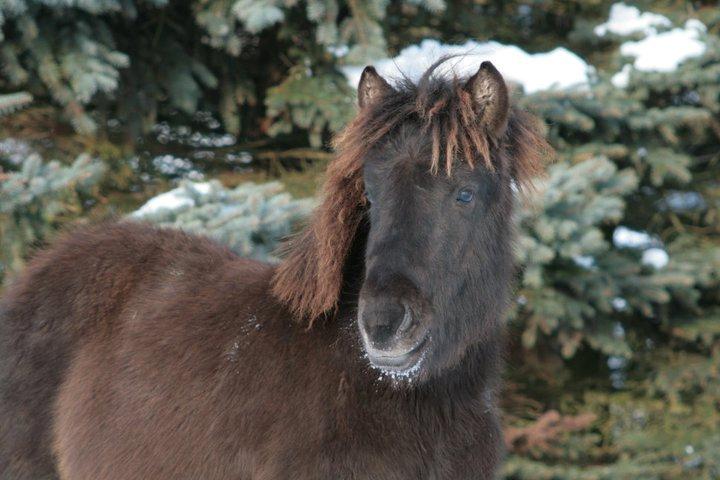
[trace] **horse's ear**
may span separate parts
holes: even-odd
[[[366,66],[362,73],[358,87],[358,101],[360,108],[364,108],[372,104],[393,90],[386,80],[378,74],[374,67],[370,66]]]
[[[480,65],[479,69],[467,82],[464,87],[471,97],[482,117],[481,121],[486,127],[488,132],[495,138],[499,138],[506,130],[510,103],[507,87],[503,78],[491,62],[485,61]]]

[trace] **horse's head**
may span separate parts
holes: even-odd
[[[300,313],[312,318],[336,304],[347,270],[344,263],[356,234],[366,231],[363,280],[359,295],[357,323],[362,345],[371,364],[399,378],[427,379],[457,365],[473,347],[497,338],[507,302],[513,268],[511,216],[515,189],[539,171],[541,151],[547,146],[531,117],[510,107],[507,88],[499,72],[488,62],[483,63],[475,75],[467,79],[448,79],[432,74],[439,63],[427,71],[417,84],[407,81],[391,86],[371,67],[365,68],[358,87],[359,115],[336,141],[339,156],[329,167],[324,199],[310,227],[291,248],[295,257],[280,267],[274,290]]]

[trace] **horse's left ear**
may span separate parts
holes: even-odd
[[[504,133],[507,126],[509,107],[509,100],[508,89],[502,76],[491,62],[486,61],[481,64],[479,70],[469,79],[463,88],[470,94],[475,105],[482,116],[481,121],[486,127],[488,132],[495,138],[499,138]]]
[[[360,108],[364,108],[376,102],[384,96],[390,93],[393,89],[384,78],[382,78],[372,66],[368,66],[363,70],[358,87],[358,101]]]

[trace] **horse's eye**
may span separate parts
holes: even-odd
[[[459,203],[466,204],[470,203],[473,199],[474,197],[474,193],[471,189],[464,188],[459,191],[456,199]]]

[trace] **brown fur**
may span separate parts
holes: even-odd
[[[57,478],[64,480],[189,479],[193,480],[368,479],[463,479],[465,469],[498,462],[500,451],[486,452],[481,459],[468,449],[474,436],[501,435],[496,422],[474,412],[493,408],[489,399],[470,394],[482,377],[468,384],[468,391],[450,398],[444,393],[456,379],[439,389],[421,388],[412,393],[397,391],[366,365],[352,336],[345,335],[352,325],[352,315],[338,316],[334,325],[317,325],[311,333],[289,321],[290,313],[266,294],[273,267],[238,257],[207,240],[147,226],[127,223],[81,230],[64,238],[34,260],[20,280],[5,295],[1,309],[0,480],[33,480]]]

